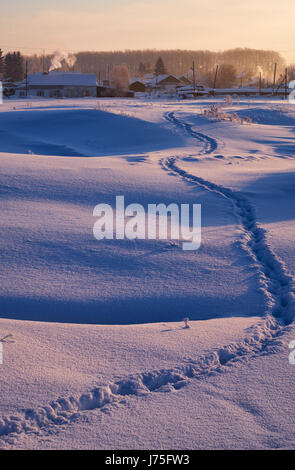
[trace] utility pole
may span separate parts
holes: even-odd
[[[276,81],[276,76],[277,68],[277,64],[276,62],[274,68],[274,72],[273,87],[273,94],[274,96]]]
[[[217,65],[216,68],[214,82],[213,91],[214,89],[214,95],[215,93],[216,85],[218,73],[219,67],[219,65]]]
[[[193,86],[194,94],[196,89],[196,85],[195,70],[195,62],[193,61],[192,69],[193,71]]]
[[[262,85],[262,74],[260,71],[259,80],[259,94],[261,97]]]
[[[26,94],[26,98],[28,95],[28,62],[26,59],[25,70],[25,78]]]
[[[288,99],[288,94],[289,96],[288,89],[288,70],[286,67],[285,72],[285,99]]]
[[[45,50],[43,50],[42,60],[42,64],[43,74],[45,74]]]

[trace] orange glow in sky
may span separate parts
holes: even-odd
[[[212,0],[208,1],[188,0],[88,0],[80,1],[76,0],[44,1],[29,0],[20,3],[20,0],[10,0],[2,9],[0,20],[0,46],[5,50],[15,48],[22,49],[24,53],[39,52],[44,48],[49,52],[53,49],[82,50],[112,50],[152,48],[161,49],[201,49],[220,50],[237,47],[247,47],[278,50],[291,62],[295,61],[294,27],[295,9],[295,0]]]

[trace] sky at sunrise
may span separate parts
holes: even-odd
[[[188,0],[36,0],[12,0],[1,5],[0,29],[0,47],[6,51],[10,49],[19,49],[28,54],[35,52],[39,53],[44,49],[48,52],[59,48],[72,51],[89,50],[105,50],[142,49],[154,48],[159,49],[198,49],[221,50],[237,47],[246,47],[277,50],[291,62],[295,62],[295,49],[293,27],[295,12],[295,4],[294,0],[214,0],[206,1]]]

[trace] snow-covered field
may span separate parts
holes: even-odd
[[[5,101],[0,110],[1,271],[0,339],[10,333],[14,342],[3,342],[3,361],[1,365],[0,449],[246,449],[295,448],[294,412],[295,366],[289,364],[289,342],[295,339],[294,317],[295,235],[295,143],[295,107],[279,100],[246,99],[221,108],[228,115],[236,114],[233,120],[205,116],[203,112],[213,104],[212,100],[185,101],[87,99],[75,100]],[[182,251],[181,242],[158,240],[96,240],[93,235],[93,208],[100,203],[115,205],[116,195],[124,195],[127,203],[202,204],[202,245],[198,251]],[[190,317],[190,329],[184,328],[183,317]]]

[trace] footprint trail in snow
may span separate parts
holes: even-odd
[[[0,437],[5,441],[23,434],[38,434],[43,431],[48,432],[52,426],[61,425],[68,425],[76,420],[80,414],[92,410],[110,411],[129,397],[134,396],[144,398],[147,394],[176,392],[185,386],[192,380],[203,379],[213,374],[222,372],[246,359],[263,354],[272,354],[282,347],[284,332],[292,321],[294,313],[293,279],[287,272],[284,265],[276,256],[267,243],[265,231],[258,226],[254,209],[248,199],[241,193],[205,180],[197,176],[188,173],[179,166],[180,159],[176,157],[170,157],[160,161],[163,168],[173,174],[187,181],[192,182],[229,200],[233,207],[243,230],[241,244],[251,258],[258,272],[260,287],[268,298],[266,316],[257,325],[253,325],[244,340],[213,351],[204,357],[200,357],[173,368],[156,370],[148,372],[138,373],[107,385],[98,387],[77,397],[70,396],[59,398],[41,407],[33,409],[26,409],[12,416],[0,418]],[[191,126],[181,121],[172,113],[167,113],[166,119],[183,129],[192,136],[205,145],[200,153],[210,154],[217,149],[217,142],[212,138],[193,130]]]

